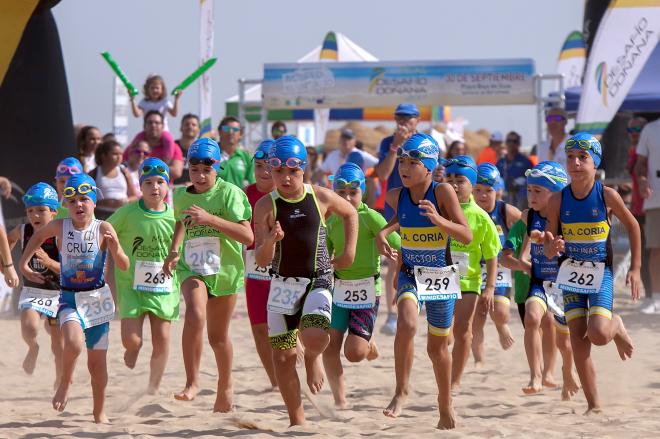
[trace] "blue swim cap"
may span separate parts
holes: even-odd
[[[170,171],[168,166],[165,162],[158,158],[152,157],[143,161],[139,168],[139,179],[140,185],[147,178],[153,176],[161,176],[169,185],[169,175]]]
[[[415,158],[411,152],[414,151],[421,153],[419,160],[423,163],[426,168],[431,172],[437,167],[440,149],[438,144],[434,138],[424,133],[414,133],[401,147],[403,154],[400,156],[409,156]]]
[[[60,162],[56,170],[56,174],[55,179],[63,176],[70,176],[76,174],[83,173],[84,168],[80,161],[74,157],[67,157]]]
[[[497,167],[490,163],[483,163],[477,167],[477,184],[481,184],[492,187],[496,190],[495,187],[501,179],[500,173]]]
[[[254,153],[253,159],[258,160],[267,160],[269,152],[276,140],[270,139],[266,139],[261,141]]]
[[[497,182],[493,187],[493,189],[497,192],[498,192],[505,189],[505,184],[503,178],[500,176]]]
[[[589,133],[585,132],[579,132],[566,141],[565,148],[565,152],[574,149],[579,149],[587,151],[591,156],[597,169],[599,167],[602,157],[602,147],[599,141]]]
[[[346,163],[339,168],[332,178],[333,184],[333,190],[343,189],[347,186],[352,187],[358,187],[358,184],[364,195],[366,191],[366,182],[364,173],[361,168],[361,167],[354,163]]]
[[[531,169],[527,170],[525,174],[527,178],[527,184],[538,185],[544,187],[553,192],[561,191],[568,183],[568,179],[567,174],[563,167],[558,163],[553,161],[544,161],[539,163]]]
[[[87,174],[74,174],[67,181],[64,190],[64,197],[69,198],[73,197],[77,195],[82,195],[86,196],[92,200],[95,205],[97,201],[97,189],[95,181],[92,177]]]
[[[346,159],[346,163],[353,163],[360,167],[362,169],[364,169],[364,158],[361,152],[357,151],[352,151],[354,152],[349,153]]]
[[[304,170],[307,164],[307,154],[305,146],[299,139],[291,135],[287,135],[276,139],[272,147],[269,152],[269,160],[274,159],[278,159],[282,164],[286,163],[288,159],[297,159],[300,163],[299,168]]]
[[[475,185],[477,181],[477,166],[473,158],[469,156],[461,155],[463,156],[457,156],[449,160],[445,171],[446,174],[462,175],[466,177],[470,181],[472,185]]]
[[[187,159],[190,165],[191,163],[191,159],[196,162],[197,160],[205,161],[217,171],[220,169],[221,156],[220,153],[220,147],[216,141],[206,136],[195,141],[189,148],[187,154]]]
[[[59,208],[59,204],[57,191],[53,187],[48,184],[43,182],[39,182],[29,188],[22,198],[22,200],[26,208],[38,206],[46,206],[55,211]]]

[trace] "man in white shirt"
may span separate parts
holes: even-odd
[[[653,294],[653,302],[641,311],[648,313],[660,313],[660,263],[660,229],[658,225],[660,221],[660,119],[646,125],[642,130],[637,148],[637,160],[635,166],[635,172],[638,177],[639,192],[644,199],[646,247],[649,251],[649,264],[651,268],[651,286]]]
[[[566,170],[566,164],[565,143],[569,136],[566,133],[567,115],[564,109],[557,107],[552,107],[546,113],[546,123],[548,136],[549,138],[538,146],[537,155],[539,162],[551,160],[560,163]]]
[[[372,155],[356,148],[356,137],[351,129],[346,128],[341,131],[339,148],[329,153],[323,162],[320,167],[321,171],[329,175],[334,175],[340,166],[344,164],[349,154],[354,151],[358,151],[363,156],[364,162],[364,170],[373,167],[378,163],[378,159]]]

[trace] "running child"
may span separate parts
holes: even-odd
[[[447,162],[445,172],[445,180],[455,191],[462,210],[474,238],[467,244],[454,240],[451,243],[451,258],[459,267],[462,299],[456,302],[454,310],[455,322],[453,327],[454,343],[452,351],[452,361],[451,378],[452,390],[456,391],[460,389],[462,375],[468,359],[471,345],[473,341],[473,322],[475,315],[484,317],[494,309],[494,293],[498,268],[497,257],[501,247],[496,227],[488,213],[478,206],[473,195],[474,188],[478,185],[478,168],[471,156],[457,156]],[[484,261],[486,276],[482,277],[482,261]]]
[[[438,398],[440,417],[438,428],[445,429],[455,428],[456,420],[450,388],[451,380],[452,359],[448,349],[448,342],[452,324],[455,298],[461,297],[457,267],[452,265],[451,254],[447,251],[452,238],[466,244],[472,240],[472,235],[455,192],[448,184],[433,182],[432,174],[438,163],[439,147],[433,137],[415,132],[397,151],[399,172],[404,186],[388,192],[386,202],[393,208],[395,215],[385,228],[378,234],[377,244],[381,254],[392,258],[393,252],[385,237],[399,226],[401,233],[401,252],[398,256],[399,271],[397,285],[397,297],[398,319],[394,345],[396,384],[395,396],[383,412],[385,416],[396,417],[400,415],[410,390],[409,381],[414,355],[414,338],[417,328],[417,318],[422,306],[426,305],[428,325],[427,351],[432,362],[439,394]]]
[[[498,188],[501,177],[497,167],[489,163],[483,163],[477,169],[477,183],[474,187],[474,197],[477,205],[487,212],[495,224],[501,245],[503,246],[506,240],[506,236],[513,225],[520,218],[521,212],[515,207],[497,198]],[[498,332],[500,344],[504,350],[508,350],[514,342],[508,323],[510,318],[510,298],[512,283],[512,275],[509,269],[498,264],[494,301],[494,310],[490,314]],[[482,365],[485,359],[484,344],[484,329],[487,316],[482,313],[477,313],[474,320],[474,342],[472,346],[472,350],[476,365]]]
[[[113,319],[115,307],[109,287],[105,284],[104,275],[107,253],[111,253],[116,265],[123,270],[129,269],[129,260],[119,244],[116,233],[110,224],[93,218],[97,195],[93,179],[86,174],[76,174],[70,177],[63,192],[65,203],[71,218],[52,221],[34,232],[23,253],[20,265],[24,276],[32,282],[43,283],[46,279],[43,275],[32,269],[29,264],[37,250],[50,238],[56,238],[60,253],[60,284],[62,289],[58,319],[63,341],[62,378],[52,401],[53,408],[60,412],[65,409],[76,363],[84,344],[87,348],[88,369],[90,373],[93,398],[93,414],[95,423],[108,423],[104,408],[107,373],[106,357],[108,346],[109,322]]]
[[[630,285],[633,301],[639,298],[641,252],[641,242],[639,225],[616,191],[595,180],[596,171],[602,159],[602,148],[600,142],[587,133],[579,133],[567,140],[565,147],[570,184],[561,191],[553,194],[548,203],[547,220],[544,236],[544,253],[549,259],[559,255],[558,287],[563,291],[564,311],[570,331],[570,339],[577,371],[588,405],[587,413],[596,413],[602,411],[596,385],[595,369],[590,354],[592,345],[605,345],[614,340],[620,356],[623,360],[630,358],[633,352],[633,345],[620,316],[613,313],[613,286],[612,263],[613,255],[610,238],[610,226],[609,215],[614,214],[627,230],[630,242],[631,264],[626,277],[626,284]]]
[[[59,277],[60,273],[59,254],[54,238],[50,238],[39,248],[29,262],[31,269],[43,276],[44,282],[37,283],[25,278],[19,301],[19,308],[21,315],[21,330],[22,336],[29,349],[21,366],[27,374],[31,375],[34,371],[39,350],[37,335],[40,320],[44,317],[45,327],[51,339],[51,350],[54,356],[55,368],[55,389],[58,385],[61,372],[62,348],[61,334],[56,319],[59,302],[60,292]],[[9,247],[13,248],[19,242],[23,251],[34,233],[44,227],[53,220],[56,214],[59,204],[56,190],[46,183],[40,182],[29,188],[23,197],[28,223],[17,226],[8,235]]]
[[[164,273],[169,276],[173,275],[175,268],[186,303],[186,312],[182,338],[182,344],[186,374],[186,382],[184,390],[174,395],[177,400],[189,401],[194,399],[198,392],[203,330],[206,321],[209,342],[214,352],[218,370],[218,387],[213,412],[227,412],[233,409],[233,388],[232,373],[233,347],[229,334],[229,326],[237,298],[237,293],[244,283],[244,268],[241,245],[250,245],[254,238],[250,227],[251,209],[246,195],[242,190],[218,177],[220,166],[220,148],[213,139],[201,138],[194,142],[189,149],[187,156],[192,185],[176,189],[174,196],[174,213],[176,224],[171,246],[163,267]],[[179,250],[183,244],[183,258],[180,262]]]
[[[174,117],[178,115],[179,102],[182,92],[180,91],[175,94],[173,103],[168,99],[167,90],[163,78],[159,75],[152,74],[148,76],[143,87],[144,98],[136,104],[134,96],[130,96],[131,107],[134,117],[139,118],[150,111],[155,110],[159,112],[163,117],[164,131],[169,132],[167,113]]]
[[[300,382],[296,370],[296,348],[298,331],[300,326],[300,338],[305,348],[304,357],[308,386],[314,395],[321,390],[324,380],[320,356],[329,344],[330,339],[331,311],[333,282],[332,267],[338,270],[349,268],[354,260],[358,226],[358,215],[355,208],[347,201],[328,189],[302,183],[308,154],[301,141],[292,136],[283,136],[276,140],[269,153],[269,163],[276,189],[256,203],[254,211],[256,239],[256,263],[263,267],[272,263],[272,276],[268,302],[268,328],[273,357],[276,380],[288,412],[291,426],[304,423],[305,416],[301,398]],[[328,251],[326,218],[335,213],[342,220],[345,239],[344,251],[332,260]]]
[[[270,286],[270,265],[263,267],[256,265],[255,252],[255,242],[247,247],[245,262],[245,271],[246,275],[245,286],[248,315],[257,353],[273,388],[277,386],[273,363],[273,352],[268,337],[267,312],[267,305]],[[273,191],[275,187],[268,162],[268,154],[274,142],[272,139],[266,139],[260,143],[253,157],[254,165],[255,182],[244,188],[253,211],[258,200]],[[251,221],[251,226],[254,233],[254,214]]]
[[[149,320],[151,332],[152,350],[150,365],[150,375],[147,390],[149,394],[157,394],[168,358],[171,322],[179,319],[179,287],[176,279],[165,275],[163,271],[163,262],[168,253],[171,244],[175,223],[173,211],[164,200],[169,190],[169,167],[159,158],[149,158],[140,165],[138,178],[142,195],[141,200],[122,206],[106,220],[115,228],[121,246],[130,259],[130,270],[124,271],[115,268],[114,272],[117,303],[121,322],[122,343],[125,349],[124,360],[127,367],[131,369],[135,366],[143,341],[142,331],[145,318]]]
[[[378,350],[372,337],[381,295],[380,258],[375,242],[375,237],[386,224],[386,220],[376,211],[368,207],[364,201],[367,191],[366,178],[361,168],[353,163],[346,163],[339,168],[333,179],[333,188],[336,194],[348,201],[358,211],[358,235],[354,263],[346,269],[337,269],[334,274],[335,278],[330,335],[330,343],[323,354],[323,363],[334,398],[336,407],[344,408],[348,406],[345,395],[342,366],[340,356],[342,345],[346,359],[351,362],[359,362],[365,359],[372,360],[378,358]],[[328,220],[328,249],[330,254],[342,254],[344,249],[344,230],[342,220],[334,214]],[[387,238],[390,246],[399,252],[401,244],[400,236],[394,231]],[[344,335],[348,330],[348,335],[344,344]]]

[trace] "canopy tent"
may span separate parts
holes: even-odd
[[[660,43],[655,48],[637,79],[630,90],[619,110],[620,111],[645,112],[660,112]],[[576,112],[579,106],[582,87],[573,87],[567,89],[565,95],[566,110],[570,112]]]

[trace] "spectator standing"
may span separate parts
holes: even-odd
[[[271,128],[271,131],[272,139],[276,140],[277,139],[287,134],[287,129],[286,125],[283,121],[277,120],[279,121],[274,122]]]
[[[182,117],[180,129],[181,137],[174,141],[179,147],[184,158],[187,157],[188,147],[199,137],[200,131],[200,124],[198,116],[194,114],[188,113]],[[185,184],[190,181],[187,160],[184,159],[183,169],[183,173],[181,177],[174,181],[174,184]]]
[[[255,183],[254,170],[254,164],[251,155],[240,145],[240,141],[242,134],[242,128],[238,119],[232,116],[227,116],[221,120],[218,128],[220,143],[222,166],[218,173],[222,179],[242,189],[250,184]]]
[[[507,151],[506,155],[497,162],[497,167],[505,184],[505,188],[506,194],[505,201],[521,210],[527,208],[527,185],[525,172],[533,167],[531,161],[524,155],[520,153],[521,137],[517,132],[512,131],[507,134],[505,142]]]
[[[124,163],[129,172],[135,191],[136,197],[140,198],[142,196],[139,179],[139,168],[143,161],[150,157],[150,148],[145,139],[135,144],[128,147],[128,158]]]
[[[102,141],[102,138],[100,130],[94,126],[88,125],[82,127],[79,131],[77,137],[78,158],[83,165],[83,171],[87,173],[89,172],[97,166],[95,159],[95,154],[96,150]]]
[[[494,131],[490,136],[490,142],[488,146],[481,151],[477,159],[477,164],[490,163],[496,165],[498,160],[504,155],[504,150],[503,143],[504,139],[502,133],[498,131]]]
[[[538,162],[547,161],[554,161],[558,163],[566,170],[567,163],[565,149],[565,143],[568,138],[566,131],[567,119],[567,115],[564,109],[557,107],[549,109],[546,113],[546,126],[548,135],[548,139],[539,144],[537,151]]]
[[[135,201],[137,198],[132,180],[129,171],[125,166],[121,165],[122,159],[122,149],[119,143],[113,140],[102,143],[96,152],[96,159],[97,167],[90,172],[90,176],[95,180],[97,189],[101,195],[96,204],[95,215],[97,219],[105,220],[117,209],[131,201]]]
[[[339,148],[328,153],[320,168],[326,175],[333,175],[336,173],[340,166],[344,164],[349,154],[355,151],[361,154],[364,160],[364,169],[372,168],[378,164],[378,159],[372,155],[364,151],[359,150],[356,146],[356,138],[352,130],[348,128],[341,129],[340,140],[340,144]]]

